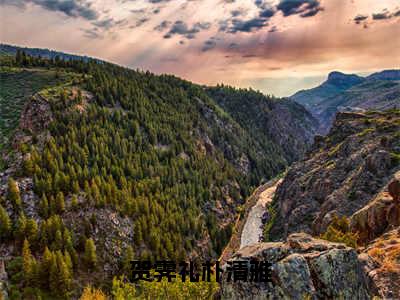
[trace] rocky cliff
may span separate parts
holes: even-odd
[[[258,243],[245,247],[232,256],[234,260],[266,260],[272,263],[272,284],[258,284],[231,282],[223,285],[222,294],[225,299],[370,299],[376,297],[384,299],[400,299],[400,110],[393,110],[384,112],[356,113],[339,113],[330,134],[326,137],[316,136],[314,148],[306,155],[305,159],[293,165],[277,189],[272,203],[266,214],[265,237],[268,243]],[[331,242],[338,237],[326,234],[334,232],[333,227],[337,216],[342,216],[348,225],[344,226],[354,240],[351,248],[343,243]]]
[[[278,214],[277,221],[272,228],[270,236],[274,239],[285,238],[289,233],[303,231],[313,234],[320,234],[325,231],[333,216],[338,215],[350,216],[368,204],[389,182],[399,168],[400,141],[399,137],[400,125],[400,115],[398,111],[361,114],[351,113],[339,113],[330,134],[324,138],[318,137],[314,149],[309,153],[306,159],[295,164],[289,171],[282,184],[278,187],[275,199],[276,209]]]
[[[272,265],[271,273],[273,282],[261,284],[259,283],[229,282],[222,287],[222,299],[229,299],[356,299],[370,299],[370,293],[368,284],[362,268],[362,262],[358,258],[356,250],[343,245],[312,238],[311,236],[303,233],[289,235],[287,242],[267,243],[261,243],[248,246],[240,250],[234,255],[233,260],[249,261],[253,259],[269,261]]]

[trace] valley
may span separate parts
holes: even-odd
[[[0,131],[0,295],[6,299],[78,299],[89,285],[115,299],[183,299],[202,298],[242,299],[271,297],[275,299],[399,299],[400,267],[400,189],[400,98],[399,71],[389,70],[363,77],[334,72],[329,75],[327,81],[315,89],[299,92],[289,98],[267,96],[258,91],[221,85],[210,87],[199,85],[171,75],[156,75],[146,71],[133,70],[102,61],[46,50],[22,48],[2,45],[0,59]],[[161,283],[157,290],[152,283],[130,284],[123,279],[131,273],[129,261],[136,259],[154,262],[160,259],[183,261],[220,260],[223,265],[229,260],[250,260],[255,258],[269,260],[273,265],[273,284],[230,283],[193,285]]]

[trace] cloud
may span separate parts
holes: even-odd
[[[187,38],[187,39],[191,39],[195,38],[195,35],[200,32],[200,31],[209,29],[211,25],[211,23],[207,22],[199,22],[195,23],[191,28],[183,21],[179,20],[172,25],[170,29],[164,36],[164,38],[170,38],[174,35],[181,35]]]
[[[353,19],[357,25],[358,24],[359,24],[363,21],[367,20],[368,18],[368,16],[366,15],[358,15]]]
[[[50,11],[60,12],[68,16],[73,17],[81,17],[88,20],[95,20],[99,18],[98,12],[91,7],[91,3],[87,1],[77,0],[22,0],[18,1],[10,1],[16,4],[21,3],[19,4],[23,5],[27,3],[31,3],[39,6]],[[4,2],[7,3],[7,1]]]
[[[323,9],[320,4],[319,0],[281,0],[277,6],[277,9],[281,11],[285,17],[290,16],[296,14],[300,14],[301,17],[310,17],[315,15],[319,12],[323,10]]]
[[[229,30],[228,32],[230,33],[243,32],[251,32],[256,31],[268,25],[267,23],[267,19],[265,18],[254,18],[246,21],[235,19],[232,20],[232,26]]]
[[[164,20],[163,22],[162,22],[154,28],[154,30],[162,32],[160,31],[163,31],[168,28],[171,24],[171,22],[169,21]]]
[[[209,38],[211,39],[205,41],[203,45],[202,50],[204,52],[208,51],[216,47],[216,42],[213,38]]]
[[[239,32],[248,32],[246,33],[257,31],[267,26],[268,26],[268,18],[256,17],[248,20],[243,20],[235,18],[228,20],[221,21],[220,24],[219,31],[224,32],[231,33],[233,34]]]
[[[92,28],[94,29],[80,29],[84,32],[84,36],[91,39],[98,39],[102,38],[102,35],[98,32],[97,28]]]
[[[382,20],[391,18],[392,16],[389,12],[388,10],[385,10],[380,13],[376,13],[372,14],[373,21],[374,20]]]

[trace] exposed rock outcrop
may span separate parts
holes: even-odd
[[[370,289],[359,259],[355,250],[344,245],[313,238],[305,233],[297,233],[289,236],[286,242],[268,243],[260,243],[244,247],[233,256],[233,260],[266,260],[272,264],[272,283],[226,282],[226,277],[222,287],[222,299],[370,299]]]
[[[359,233],[359,243],[365,243],[378,237],[386,231],[390,227],[394,228],[400,225],[400,204],[395,200],[398,196],[398,189],[399,181],[396,177],[400,177],[400,171],[395,174],[394,178],[383,191],[378,194],[371,202],[351,216],[351,230]],[[388,188],[389,194],[387,191]]]
[[[274,201],[278,215],[270,233],[272,240],[278,240],[284,238],[291,233],[303,231],[313,234],[318,235],[325,231],[331,221],[334,214],[349,217],[367,205],[390,181],[399,169],[398,152],[400,141],[398,134],[400,130],[400,112],[387,112],[386,113],[350,114],[346,113],[338,114],[335,124],[331,132],[323,141],[319,138],[320,147],[309,153],[306,159],[295,164],[289,171],[282,184],[278,187]],[[378,201],[380,206],[391,206],[389,197],[382,195],[382,199]],[[392,184],[391,189],[394,193],[398,188],[397,184]]]

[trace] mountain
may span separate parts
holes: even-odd
[[[371,80],[400,80],[400,70],[383,70],[385,71],[374,73],[372,74],[367,77],[366,78],[366,79]]]
[[[277,147],[277,151],[290,163],[301,158],[308,149],[313,140],[319,122],[306,111],[304,107],[289,99],[278,99],[271,96],[266,96],[259,92],[251,90],[237,89],[231,87],[219,86],[207,89],[208,95],[215,100],[217,104],[230,114],[240,125],[248,131],[252,138],[260,142],[265,149],[269,148],[271,144]],[[293,121],[287,122],[288,118]]]
[[[271,204],[267,208],[265,212],[264,242],[246,246],[236,252],[230,259],[243,261],[266,260],[272,264],[272,284],[232,282],[225,281],[222,285],[222,299],[232,299],[261,298],[265,295],[278,299],[373,299],[377,297],[383,299],[400,299],[400,293],[400,139],[400,109],[394,109],[383,112],[372,111],[363,113],[339,112],[329,134],[325,137],[317,136],[313,148],[304,159],[293,164],[277,188]]]
[[[303,105],[309,110],[313,111],[313,107],[318,105],[324,102],[328,98],[333,97],[350,88],[364,81],[364,78],[353,74],[349,75],[340,72],[332,72],[328,75],[328,79],[319,86],[308,90],[304,90],[297,92],[293,95],[290,98]]]
[[[329,74],[327,81],[315,88],[298,92],[290,98],[305,106],[320,122],[319,133],[326,134],[329,130],[337,111],[359,111],[371,109],[383,110],[400,106],[400,70],[387,70],[381,72],[372,74],[365,78],[354,75],[348,75],[337,72],[333,72]]]
[[[0,44],[0,55],[8,55],[15,56],[19,50],[31,56],[36,57],[40,57],[50,59],[54,59],[57,57],[63,60],[82,60],[86,61],[91,60],[96,60],[100,62],[101,61],[87,56],[82,56],[64,53],[65,52],[56,51],[48,49],[36,48],[21,47],[12,45],[4,44]]]
[[[148,72],[139,72],[104,62],[81,59],[50,59],[18,51],[15,56],[1,55],[0,79],[2,88],[1,103],[11,108],[0,111],[1,129],[5,136],[2,142],[0,172],[0,287],[5,277],[11,299],[33,298],[32,293],[41,297],[78,297],[86,284],[105,287],[109,292],[112,278],[129,272],[132,258],[152,260],[161,259],[177,260],[216,259],[231,236],[233,225],[246,198],[255,186],[281,172],[293,161],[304,154],[315,130],[315,119],[299,105],[289,100],[270,98],[254,91],[204,87],[169,75],[158,76]],[[222,95],[230,96],[235,103],[244,103],[250,111],[256,111],[258,116],[253,124],[253,114],[246,114],[243,106],[235,110]],[[279,133],[263,131],[271,121]]]

